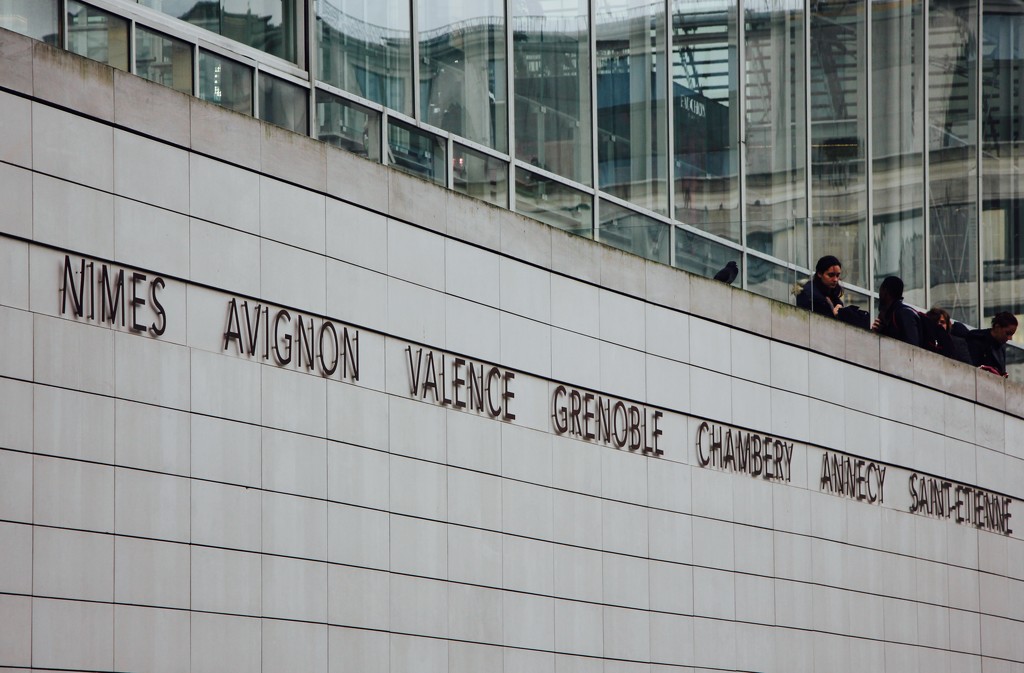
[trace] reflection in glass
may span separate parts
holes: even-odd
[[[676,226],[675,251],[675,267],[712,279],[730,260],[736,262],[740,269],[740,277],[742,277],[742,255],[739,250],[726,246],[706,238],[688,229]],[[734,284],[738,287],[740,283],[738,281]]]
[[[316,94],[317,111],[316,118],[319,125],[317,136],[320,140],[367,158],[380,161],[380,129],[381,117],[380,113],[320,90]]]
[[[794,300],[793,292],[798,287],[796,283],[805,281],[807,276],[788,268],[768,261],[753,255],[748,255],[747,260],[747,289],[762,296],[792,304]]]
[[[584,184],[592,184],[591,102],[588,5],[586,0],[534,0],[528,3],[514,3],[513,31],[514,35],[515,119],[515,153],[523,161]]]
[[[504,161],[460,145],[454,143],[452,165],[454,190],[459,192],[501,207],[508,207],[508,164]]]
[[[421,120],[483,145],[503,151],[507,151],[507,105],[504,0],[419,0],[418,5],[418,31],[420,64]]]
[[[976,115],[977,61],[977,0],[929,0],[929,104],[928,137],[929,176],[928,195],[930,224],[931,302],[948,310],[954,319],[978,325],[977,286],[977,119]]]
[[[316,20],[319,43],[318,78],[332,85],[412,117],[412,65],[410,11],[409,0],[320,0],[316,4]]]
[[[59,34],[58,19],[59,13],[57,0],[0,0],[0,27],[35,39],[44,41],[55,46],[59,44]]]
[[[747,174],[746,204],[750,247],[803,266],[807,266],[806,229],[807,209],[805,175],[807,130],[805,106],[806,96],[804,80],[805,60],[803,3],[796,0],[748,0],[744,10],[746,33],[745,55]]]
[[[260,72],[258,81],[260,101],[259,112],[260,118],[297,133],[306,134],[308,123],[308,90],[302,87]]]
[[[593,196],[521,168],[516,168],[516,211],[522,214],[575,234],[589,238],[593,237]]]
[[[598,240],[618,248],[645,258],[667,264],[669,260],[670,250],[670,225],[640,214],[608,201],[600,200]]]
[[[659,213],[667,213],[667,116],[665,90],[665,16],[663,4],[629,2],[625,0],[595,0],[596,32],[598,186],[604,191]]]
[[[181,40],[175,39],[137,25],[136,31],[135,68],[138,76],[188,94],[193,93],[193,58],[191,45]]]
[[[811,178],[812,248],[816,255],[833,254],[844,261],[843,276],[849,282],[863,287],[869,285],[866,177],[867,139],[867,111],[862,103],[866,98],[866,29],[864,9],[862,3],[845,0],[817,0],[811,4],[810,62],[811,84],[810,102],[811,118]]]
[[[157,9],[166,14],[304,67],[302,42],[303,28],[303,3],[299,0],[138,0],[140,4]]]
[[[673,52],[672,57],[672,97],[674,133],[674,161],[675,219],[736,242],[740,241],[738,128],[738,41],[736,0],[673,0],[672,13]]]
[[[128,31],[129,25],[127,20],[90,6],[71,0],[67,1],[68,50],[79,55],[101,62],[124,71],[129,71],[129,50]]]
[[[445,143],[437,136],[395,120],[390,120],[388,128],[388,163],[400,170],[423,178],[443,186],[447,183],[445,170],[446,156]]]
[[[981,246],[984,289],[984,310],[980,326],[988,326],[995,313],[1007,311],[1024,318],[1024,225],[1024,176],[1020,173],[1024,160],[1024,118],[1021,113],[1024,96],[1024,5],[1001,3],[985,6],[983,19],[982,72],[983,79],[982,108],[985,122],[982,126],[983,148],[983,210],[981,222]],[[1013,340],[1024,343],[1024,330],[1019,329]]]
[[[870,288],[877,290],[885,276],[899,276],[904,280],[906,302],[925,308],[925,246],[923,174],[924,125],[923,94],[924,32],[922,28],[923,0],[905,0],[895,3],[885,0],[872,0],[872,59],[873,89],[872,93],[873,145],[874,278]]]
[[[235,111],[251,115],[253,106],[252,87],[252,69],[235,61],[201,49],[199,53],[199,98]]]

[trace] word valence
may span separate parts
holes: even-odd
[[[660,456],[665,452],[658,448],[658,439],[663,434],[658,425],[663,415],[661,411],[651,410],[635,405],[559,385],[552,395],[552,415],[555,431],[560,435],[567,434],[588,441],[595,441],[605,444]]]
[[[157,296],[159,291],[165,287],[165,281],[159,276],[147,282],[147,275],[137,272],[131,272],[127,280],[124,269],[113,270],[105,264],[98,264],[81,259],[77,273],[72,265],[69,256],[65,254],[60,305],[61,314],[66,314],[70,297],[71,312],[78,317],[115,325],[119,317],[122,328],[126,326],[135,332],[147,331],[156,337],[162,335],[166,328],[166,313]],[[139,310],[147,305],[147,297],[156,321],[147,326],[139,322]],[[126,311],[126,291],[130,296]],[[129,312],[131,319],[130,324],[126,324]],[[100,305],[97,313],[97,297]]]
[[[829,452],[825,452],[822,457],[820,489],[830,493],[859,500],[865,500],[869,503],[884,503],[884,484],[886,468],[874,462]]]
[[[915,473],[909,477],[909,487],[911,498],[910,512],[935,516],[955,520],[956,523],[1007,535],[1011,535],[1013,531],[1009,527],[1011,498],[968,486],[961,485],[932,477],[921,476]]]
[[[257,304],[250,310],[248,302],[232,298],[228,303],[227,322],[222,349],[226,351],[233,342],[239,354],[270,360],[272,354],[277,366],[286,366],[293,363],[296,368],[310,370],[318,369],[321,376],[330,377],[340,370],[341,378],[359,381],[359,330],[349,331],[348,327],[324,319],[294,315],[284,309],[277,310],[272,321],[269,314],[270,307]]]
[[[697,455],[701,466],[748,474],[753,477],[760,476],[766,480],[790,481],[794,445],[773,437],[709,424],[705,420],[698,428],[696,438]]]
[[[509,406],[515,395],[509,388],[515,377],[514,372],[502,370],[495,366],[487,366],[458,357],[448,358],[444,355],[420,348],[414,352],[411,346],[406,347],[411,396],[423,399],[431,398],[436,403],[483,413],[493,418],[509,421],[516,419]]]

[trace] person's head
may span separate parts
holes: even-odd
[[[827,255],[819,259],[815,267],[815,273],[820,282],[830,289],[834,289],[838,286],[842,269],[840,261],[837,257],[831,255]]]
[[[945,331],[949,331],[951,324],[950,317],[947,311],[938,307],[934,307],[926,313],[926,316],[932,320],[941,327]]]
[[[884,279],[879,290],[879,298],[882,304],[886,305],[903,298],[904,284],[900,277],[893,276],[889,276]]]
[[[993,317],[992,322],[991,335],[998,343],[1005,343],[1013,337],[1016,331],[1018,324],[1018,320],[1012,313],[1006,312],[1000,312]]]

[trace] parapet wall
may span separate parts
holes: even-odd
[[[948,359],[579,238],[11,33],[0,35],[0,426],[0,667],[86,671],[559,672],[829,671],[1013,671],[1024,667],[1024,450],[1011,438],[1024,435],[1024,388]]]

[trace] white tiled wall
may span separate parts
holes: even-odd
[[[0,486],[0,668],[214,672],[263,670],[326,673],[571,673],[695,673],[699,671],[1017,671],[1023,666],[1024,540],[907,513],[905,474],[917,471],[1013,495],[1013,515],[1021,511],[1024,453],[1016,444],[1024,420],[998,405],[954,395],[808,348],[787,316],[764,304],[765,331],[736,329],[726,318],[728,290],[647,264],[507,214],[493,215],[398,174],[347,201],[253,170],[261,160],[208,145],[200,154],[1,90],[0,174]],[[360,330],[360,381],[330,379],[220,349],[231,297],[342,322]],[[159,339],[60,314],[58,291],[64,253],[166,277],[167,333]],[[406,345],[513,370],[517,420],[503,422],[409,396]],[[558,383],[661,409],[663,458],[647,457],[552,432],[550,398]],[[795,441],[792,483],[784,484],[698,467],[692,440],[703,420]],[[891,471],[883,507],[823,494],[818,489],[821,448],[884,462]],[[208,119],[235,122],[227,113],[196,107],[192,137],[208,138]],[[846,347],[852,359],[871,360],[859,334]]]

